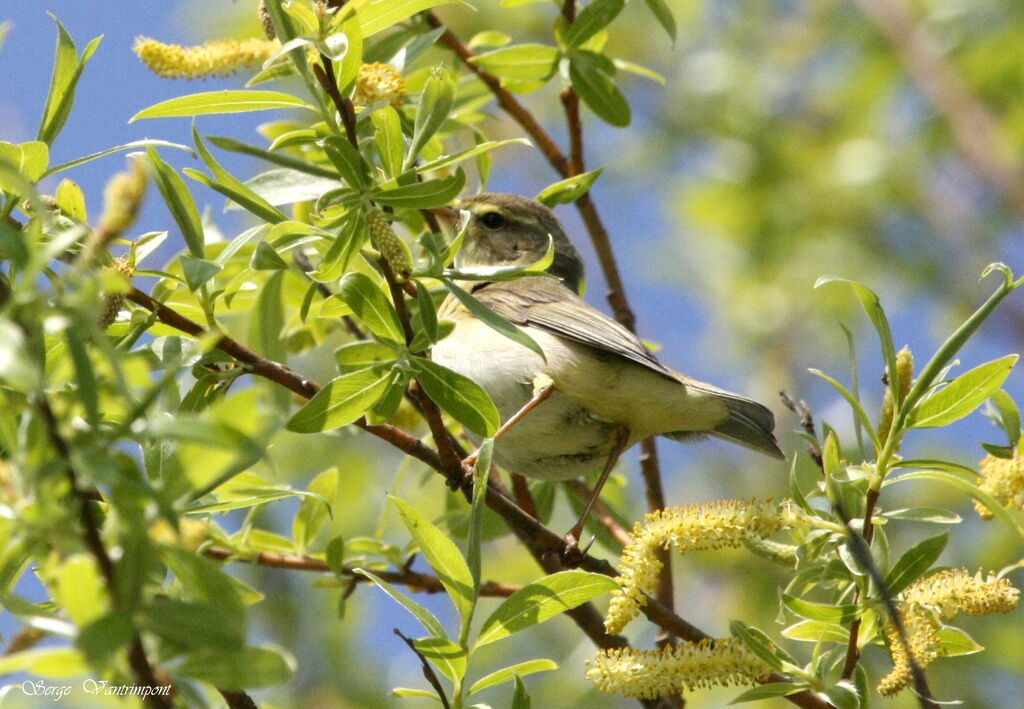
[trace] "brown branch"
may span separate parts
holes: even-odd
[[[996,188],[1019,218],[1024,218],[1024,173],[1009,157],[1014,153],[1001,137],[998,123],[984,103],[975,95],[945,55],[940,44],[923,23],[916,22],[906,3],[899,0],[852,0],[889,40],[901,57],[908,74],[950,126],[956,146],[983,178]]]
[[[307,556],[269,552],[262,552],[254,554],[240,553],[221,547],[210,547],[203,550],[204,555],[213,559],[230,562],[234,561],[250,563],[266,567],[322,573],[334,573],[325,561]],[[442,593],[446,590],[438,577],[406,569],[399,571],[373,570],[374,574],[389,583],[407,586],[411,590],[424,593]],[[519,589],[519,586],[490,581],[481,583],[480,595],[487,597],[507,597]],[[345,565],[343,575],[358,583],[369,582],[368,578],[354,572],[357,566]]]
[[[351,100],[340,93],[336,80],[331,60],[321,53],[321,64],[314,64],[313,73],[339,112],[349,142],[358,149],[358,139],[356,131],[356,116]]]
[[[49,438],[64,468],[72,495],[78,507],[78,513],[86,547],[95,560],[108,589],[112,594],[117,587],[115,566],[103,543],[100,533],[101,524],[95,513],[91,498],[79,485],[79,477],[72,463],[72,451],[60,430],[56,417],[45,395],[40,392],[36,400],[36,408],[45,427]],[[128,651],[128,660],[138,686],[153,688],[160,686],[145,652],[140,636],[134,630]],[[171,709],[172,703],[169,697],[154,693],[147,694],[144,700],[146,704],[154,709]]]
[[[258,709],[256,703],[244,691],[218,689],[219,692],[227,705],[228,709]]]
[[[560,560],[567,548],[563,538],[528,514],[494,486],[489,483],[485,498],[488,506],[500,516],[548,574],[563,569]],[[403,430],[388,424],[368,424],[364,418],[353,423],[368,432],[383,439],[442,474],[453,488],[461,489],[464,494],[471,494],[473,480],[466,476],[460,460],[445,465],[437,452]],[[221,335],[214,346],[248,366],[252,373],[277,383],[305,398],[311,398],[320,388],[317,383],[305,379],[284,365],[266,359],[227,336]],[[126,297],[154,313],[160,321],[197,338],[210,334],[196,323],[134,287]],[[589,602],[567,613],[598,648],[624,647],[627,643],[621,636],[610,636],[604,631],[603,618]],[[652,598],[643,613],[660,627],[695,628]],[[578,565],[581,569],[614,577],[616,572],[607,561],[584,554]],[[816,704],[797,704],[812,709],[828,709],[828,705],[819,700]],[[795,703],[801,695],[786,697]],[[698,630],[692,637],[705,637]],[[652,707],[654,700],[645,700]]]
[[[395,628],[393,630],[394,634],[401,638],[406,644],[420,660],[422,672],[425,678],[435,691],[444,709],[451,709],[451,706],[444,691],[444,689],[437,675],[430,664],[424,656],[415,646],[414,642]]]

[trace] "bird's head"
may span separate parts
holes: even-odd
[[[486,266],[528,265],[541,259],[547,251],[549,243],[553,243],[554,259],[547,272],[562,279],[567,287],[577,293],[583,277],[583,265],[581,257],[566,235],[554,213],[541,203],[519,195],[499,193],[484,193],[461,200],[458,207],[471,213],[466,236],[456,261],[458,268]]]

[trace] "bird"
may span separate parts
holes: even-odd
[[[662,364],[633,332],[582,299],[579,294],[584,277],[583,261],[553,211],[539,202],[517,194],[483,193],[460,200],[458,207],[435,210],[452,227],[462,212],[469,212],[464,239],[453,263],[457,271],[536,264],[552,249],[553,257],[545,272],[507,280],[467,281],[463,283],[475,299],[528,334],[545,356],[500,334],[449,293],[437,313],[454,324],[450,334],[432,347],[432,360],[474,381],[490,396],[504,423],[496,436],[492,459],[505,470],[538,480],[562,481],[588,475],[599,469],[602,473],[580,519],[565,537],[570,549],[577,545],[587,514],[621,453],[638,442],[658,434],[684,443],[713,435],[781,460],[785,458],[773,434],[774,416],[766,406],[740,395],[676,372]]]

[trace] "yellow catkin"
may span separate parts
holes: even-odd
[[[393,106],[401,105],[406,93],[405,79],[399,71],[387,64],[377,62],[362,65],[359,70],[356,81],[355,91],[352,99],[355,106],[366,106],[378,102],[386,102]]]
[[[125,292],[119,291],[104,294],[103,310],[97,324],[101,329],[106,329],[115,321],[125,297]],[[134,272],[134,263],[129,253],[114,260],[109,267],[109,270],[122,275],[129,283]]]
[[[174,79],[183,78],[188,80],[217,76],[228,76],[243,68],[259,66],[281,47],[276,40],[257,38],[238,40],[212,40],[201,46],[187,47],[163,43],[147,37],[138,37],[133,50],[148,68],[161,77]]]
[[[988,455],[979,464],[979,471],[982,477],[979,488],[990,495],[1001,505],[1024,510],[1024,458],[1018,448],[1012,458],[1007,459]],[[975,500],[975,508],[980,516],[985,519],[992,519],[994,513],[984,505]]]
[[[636,616],[646,602],[645,595],[655,589],[662,566],[658,558],[658,550],[673,547],[681,554],[697,551],[741,546],[746,539],[768,537],[780,528],[793,526],[799,522],[799,514],[794,506],[788,503],[777,505],[769,501],[748,501],[728,500],[666,509],[650,513],[633,528],[632,541],[623,551],[619,566],[620,589],[613,593],[605,623],[606,630],[612,634],[620,632],[630,620]]]
[[[960,614],[983,615],[1014,610],[1019,600],[1019,592],[1006,578],[1000,579],[991,574],[983,575],[980,571],[972,575],[965,569],[941,571],[911,584],[900,594],[898,601],[907,641],[903,643],[894,624],[890,623],[885,630],[894,667],[879,683],[878,691],[885,696],[891,696],[912,684],[911,658],[922,670],[942,654],[940,635],[941,620],[949,620]]]
[[[753,685],[766,681],[772,670],[759,659],[739,640],[734,637],[693,643],[681,643],[656,650],[640,650],[632,648],[617,648],[600,651],[588,664],[586,675],[601,692],[621,694],[626,697],[648,699],[704,688]]]
[[[412,269],[411,253],[408,247],[394,231],[383,211],[375,207],[370,210],[367,215],[370,235],[373,244],[390,266],[395,274],[404,278],[408,276]]]
[[[274,40],[276,37],[276,31],[274,27],[272,19],[266,7],[266,0],[260,0],[257,10],[257,16],[263,29],[265,35],[268,40]]]
[[[898,380],[898,403],[901,404],[910,390],[913,381],[914,361],[910,348],[906,346],[896,354],[896,368]],[[883,444],[888,437],[896,408],[894,404],[891,389],[887,387],[884,396],[878,428],[878,435]]]
[[[134,222],[141,207],[145,195],[147,180],[145,163],[139,159],[133,159],[130,171],[117,173],[107,184],[104,193],[104,209],[96,230],[101,236],[106,243],[131,226]]]

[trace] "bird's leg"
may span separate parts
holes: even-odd
[[[553,381],[545,375],[538,375],[534,380],[534,392],[532,398],[502,425],[494,435],[494,441],[498,440],[535,408],[549,398],[555,388]],[[479,452],[479,448],[462,460],[463,464],[470,467],[475,465]]]
[[[609,454],[604,467],[590,497],[586,503],[580,518],[565,536],[566,549],[563,555],[563,562],[570,566],[579,562],[586,550],[580,551],[579,542],[586,520],[602,489],[619,458],[628,445],[630,434],[628,429],[622,428],[617,435],[614,445]]]

